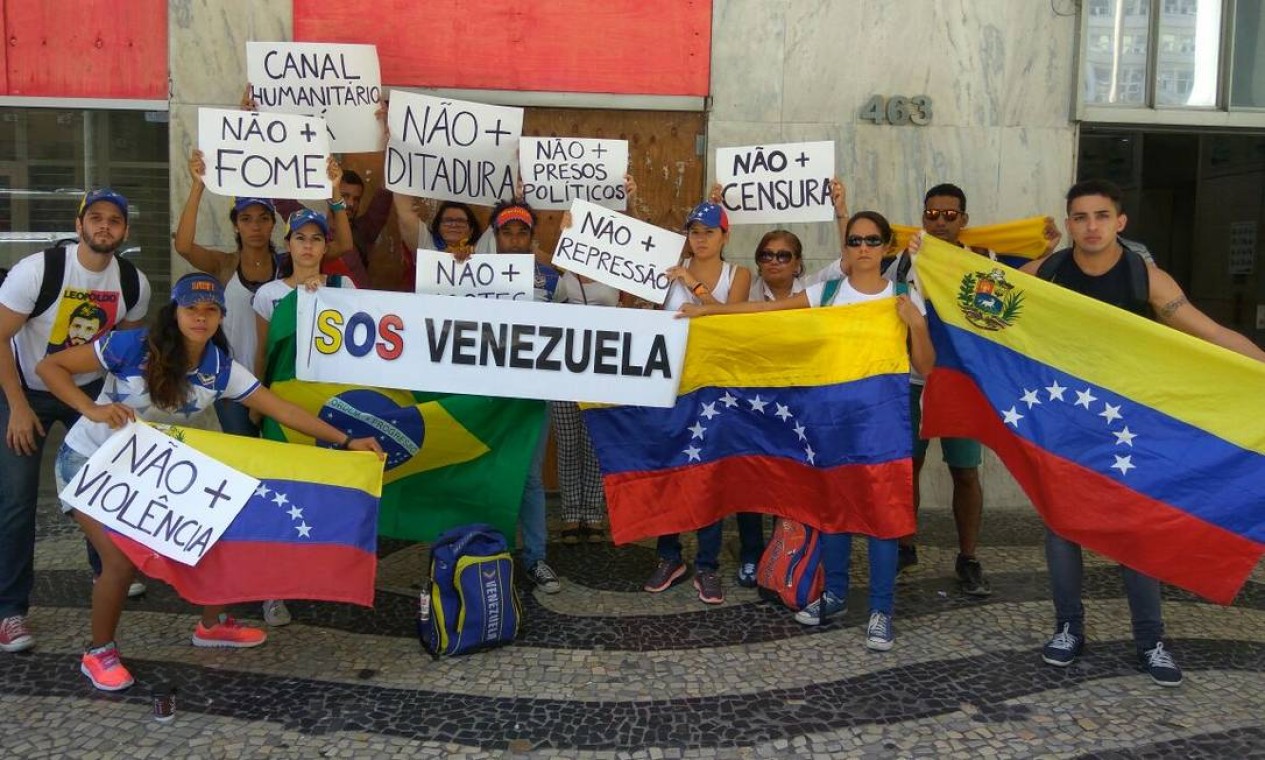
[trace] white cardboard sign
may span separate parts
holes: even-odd
[[[835,172],[835,144],[829,141],[717,149],[716,160],[717,181],[722,185],[722,202],[732,224],[758,224],[832,221],[835,214],[830,196],[830,181]]]
[[[296,375],[300,380],[369,385],[411,390],[550,400],[566,400],[671,407],[675,404],[690,322],[666,312],[521,301],[489,300],[322,287],[314,292],[298,291]]]
[[[448,253],[418,248],[416,255],[415,292],[421,294],[475,297],[484,298],[531,301],[534,296],[534,256],[530,254],[472,254],[461,262]]]
[[[525,200],[537,209],[569,209],[573,200],[584,200],[609,209],[624,211],[627,206],[624,176],[628,171],[628,144],[627,140],[547,137],[522,137],[520,143],[519,161]]]
[[[382,150],[385,140],[376,112],[380,104],[382,91],[378,56],[376,46],[352,44],[266,42],[246,42],[247,74],[253,99],[259,111],[324,117],[332,149],[338,152],[372,152]]]
[[[60,499],[107,527],[140,543],[168,558],[194,567],[223,534],[258,487],[259,480],[239,472],[145,424],[134,422],[114,434],[84,465],[60,494]]]
[[[199,108],[198,144],[206,163],[204,182],[207,189],[218,195],[305,199],[327,199],[332,192],[326,164],[329,153],[328,135],[323,119],[317,117],[210,108]]]
[[[679,262],[685,243],[684,236],[585,201],[575,200],[571,207],[571,226],[563,231],[554,252],[553,263],[560,268],[582,275],[661,305],[665,301],[671,282],[665,271]]]
[[[385,155],[385,172],[388,190],[416,196],[488,205],[513,197],[519,140],[521,135],[523,112],[522,108],[495,106],[397,91],[391,93],[388,117],[390,136]]]

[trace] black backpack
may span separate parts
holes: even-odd
[[[1153,310],[1150,304],[1149,293],[1149,277],[1148,264],[1142,256],[1122,244],[1123,253],[1129,270],[1132,307],[1130,311],[1153,319]],[[1050,254],[1040,265],[1036,274],[1039,278],[1051,282],[1056,282],[1056,274],[1065,261],[1072,255],[1073,248],[1065,248]]]
[[[36,318],[54,304],[59,298],[65,276],[66,250],[64,246],[57,246],[43,250],[44,268],[39,290],[32,311],[26,316],[28,320]],[[120,272],[120,285],[125,306],[124,312],[119,316],[120,322],[136,306],[140,296],[140,273],[133,264],[116,254]],[[6,268],[0,278],[0,285],[9,272]]]

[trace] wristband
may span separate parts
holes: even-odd
[[[353,440],[352,434],[347,434],[345,438],[341,443],[337,445],[337,448],[345,450],[349,448],[348,447]]]
[[[345,211],[347,208],[347,202],[343,199],[336,201],[330,201],[328,204],[329,209],[333,212]]]

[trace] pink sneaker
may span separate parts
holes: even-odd
[[[0,620],[0,651],[7,652],[17,652],[29,649],[34,646],[35,640],[28,626],[26,616],[20,615],[15,615]]]
[[[130,673],[122,664],[115,644],[112,642],[102,647],[84,653],[81,663],[81,672],[89,678],[97,689],[107,691],[120,691],[133,685],[134,680]]]
[[[222,615],[220,622],[209,628],[205,627],[199,620],[191,641],[194,646],[205,647],[247,648],[263,644],[267,638],[267,634],[260,629],[243,626],[230,616]]]

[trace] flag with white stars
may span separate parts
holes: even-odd
[[[264,599],[305,599],[348,602],[372,607],[374,595],[378,509],[384,467],[374,454],[333,450],[240,437],[190,428],[170,428],[184,443],[260,481],[253,494],[217,542],[194,568],[169,560],[122,536],[111,536],[143,573],[171,584],[184,599],[196,604],[226,604]]]
[[[605,407],[586,410],[585,419],[603,471],[614,540],[623,542],[703,527],[732,513],[748,511],[776,514],[834,532],[851,532],[890,538],[913,532],[909,367],[904,328],[896,313],[894,298],[854,306],[699,319],[692,323],[677,403],[673,408]]]
[[[935,241],[926,241],[914,267],[930,304],[928,314],[937,361],[923,397],[923,436],[977,438],[997,453],[1054,532],[1147,574],[1222,603],[1230,603],[1265,551],[1265,398],[1265,365],[1101,302],[1011,269],[982,272],[979,259]],[[985,290],[994,300],[977,298]]]

